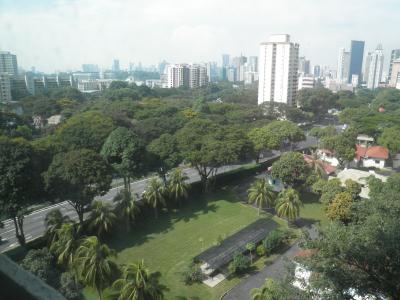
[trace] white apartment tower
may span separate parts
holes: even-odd
[[[349,74],[350,60],[350,52],[345,51],[345,48],[341,48],[339,52],[337,70],[337,79],[339,83],[347,83],[348,81]]]
[[[265,102],[271,102],[284,103],[289,105],[293,105],[295,101],[298,85],[298,71],[299,45],[295,43],[290,42],[290,36],[287,34],[280,34],[278,35],[272,35],[268,42],[262,43],[260,45],[259,62],[259,76],[258,99],[258,104],[261,104]]]
[[[167,88],[176,88],[183,87],[196,88],[204,86],[208,83],[207,68],[206,66],[194,64],[193,65],[183,64],[176,64],[174,65],[169,65],[166,67],[167,73]]]
[[[18,68],[17,59],[16,55],[6,51],[0,51],[0,73],[6,73],[12,76],[14,76],[18,75]]]
[[[367,60],[366,73],[366,78],[367,88],[371,89],[375,89],[378,88],[382,77],[382,72],[383,68],[384,58],[383,50],[381,45],[378,45],[375,51],[368,54]]]

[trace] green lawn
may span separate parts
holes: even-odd
[[[253,222],[258,218],[256,209],[242,204],[238,201],[234,192],[229,190],[223,190],[211,195],[196,197],[177,211],[162,214],[156,221],[151,215],[145,220],[135,226],[131,233],[118,233],[108,242],[109,246],[118,251],[117,263],[124,264],[144,259],[147,266],[152,272],[160,271],[161,275],[161,283],[169,288],[165,295],[165,299],[218,299],[226,291],[238,283],[240,279],[236,278],[224,281],[212,289],[202,284],[187,286],[182,283],[180,272],[188,265],[192,258],[215,243],[219,235],[228,236]],[[96,293],[89,289],[85,289],[85,299],[97,299]],[[200,237],[205,243],[199,242]]]
[[[325,208],[323,204],[318,201],[318,196],[314,194],[310,193],[305,193],[305,192],[301,194],[301,199],[303,202],[304,206],[301,208],[300,213],[300,218],[301,218],[308,222],[317,224],[318,222],[321,226],[325,226],[329,221],[327,217],[326,218]]]

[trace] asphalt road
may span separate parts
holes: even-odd
[[[47,213],[53,209],[60,209],[63,215],[67,215],[73,220],[78,220],[77,214],[67,201],[55,204],[33,212],[25,217],[24,222],[24,230],[27,242],[44,235],[45,229],[44,220]],[[0,230],[0,235],[2,239],[0,246],[0,252],[6,251],[18,246],[18,242],[15,236],[15,229],[13,221],[11,219],[4,221],[4,228]],[[144,191],[150,178],[147,178],[131,183],[131,190],[135,193],[139,195]],[[120,186],[110,189],[106,195],[96,198],[106,201],[112,201],[115,196],[124,186]],[[200,181],[200,177],[195,169],[189,168],[184,170],[189,178],[187,182],[191,183]],[[295,149],[304,149],[316,145],[316,140],[311,137],[307,137],[307,140],[296,145]],[[230,165],[224,166],[218,169],[218,174],[224,173],[236,169],[240,168],[243,164],[236,164],[234,165]],[[260,161],[268,161],[280,155],[280,151],[273,151],[263,157]]]

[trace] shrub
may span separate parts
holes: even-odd
[[[256,251],[257,255],[261,257],[262,256],[266,255],[266,250],[264,246],[264,245],[261,244],[257,246]]]
[[[267,236],[264,240],[263,242],[263,246],[264,246],[267,253],[271,253],[275,251],[283,245],[288,237],[289,232],[284,232],[277,230],[272,230]]]
[[[200,282],[203,280],[203,274],[199,266],[193,263],[191,264],[190,264],[182,274],[182,278],[184,283],[187,285],[189,285],[193,283]]]
[[[229,271],[232,273],[240,274],[246,272],[247,270],[250,266],[250,262],[249,258],[245,256],[241,253],[237,253],[234,257],[232,262],[229,265]]]
[[[60,278],[60,286],[59,291],[64,295],[66,299],[71,300],[79,300],[83,298],[81,293],[82,285],[76,282],[73,275],[69,272],[65,272],[64,274],[63,272]]]

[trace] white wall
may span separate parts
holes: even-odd
[[[362,159],[362,166],[367,168],[371,167],[380,168],[384,168],[385,166],[385,160],[382,160],[369,158],[367,159]],[[375,162],[375,160],[377,161],[379,162]]]

